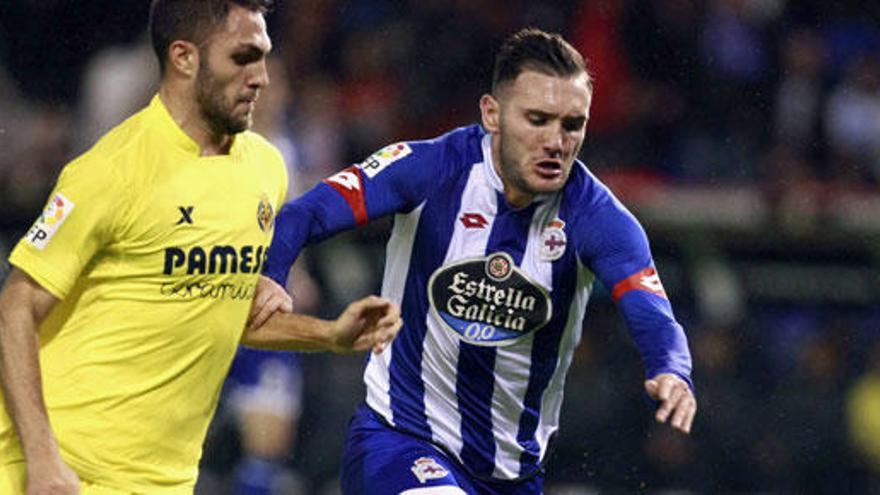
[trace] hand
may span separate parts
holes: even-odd
[[[670,426],[686,434],[690,432],[691,427],[697,408],[696,400],[687,383],[679,377],[670,373],[662,373],[645,382],[645,389],[649,396],[660,403],[655,415],[656,420],[664,424],[671,415]]]
[[[80,480],[76,473],[58,457],[54,461],[50,462],[32,463],[28,463],[27,478],[27,495],[78,495],[80,492]]]
[[[262,326],[275,311],[292,312],[292,298],[285,288],[278,284],[271,278],[261,275],[256,286],[256,290],[247,322],[247,330],[251,331]]]
[[[394,338],[402,326],[399,306],[389,300],[375,296],[368,296],[349,305],[337,320],[333,321],[331,327],[330,350],[337,353],[360,352],[371,348],[376,353],[381,353]]]

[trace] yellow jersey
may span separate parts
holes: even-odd
[[[199,146],[178,127],[157,95],[150,105],[105,135],[94,147],[65,167],[43,213],[13,251],[8,260],[61,300],[39,328],[41,373],[49,417],[66,462],[85,480],[121,490],[154,494],[192,492],[204,438],[226,375],[241,338],[256,283],[272,235],[274,214],[286,198],[287,171],[278,150],[254,132],[237,133],[228,155],[201,157]],[[23,457],[6,409],[0,409],[0,467],[20,463]]]

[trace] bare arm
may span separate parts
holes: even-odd
[[[79,481],[75,474],[62,461],[56,439],[51,429],[43,397],[38,350],[38,326],[57,302],[56,298],[22,271],[13,269],[0,295],[0,376],[7,408],[14,424],[26,459],[29,484],[27,493],[78,493]]]
[[[301,314],[276,312],[263,324],[256,328],[248,328],[243,335],[242,342],[246,346],[265,349],[305,351],[329,351],[340,353],[364,351],[371,348],[376,352],[381,352],[396,335],[402,324],[399,307],[390,301],[374,296],[370,296],[350,304],[336,320],[328,321]]]

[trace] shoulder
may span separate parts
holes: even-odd
[[[565,202],[569,208],[577,211],[580,216],[589,215],[610,211],[627,210],[610,189],[597,177],[579,159],[573,165],[569,180],[564,189]]]
[[[369,180],[386,177],[404,181],[410,185],[422,183],[429,183],[433,184],[455,175],[461,170],[482,160],[480,142],[484,131],[478,126],[469,126],[455,129],[438,137],[422,140],[401,141],[387,145],[372,154],[356,165]]]
[[[241,141],[240,146],[246,159],[251,160],[269,160],[274,165],[279,165],[283,166],[284,162],[283,156],[280,150],[265,137],[253,131],[244,131],[235,138]]]
[[[110,179],[128,178],[137,173],[142,161],[141,157],[146,156],[152,147],[149,139],[150,129],[145,120],[144,111],[136,113],[106,133],[89,149],[66,165],[62,171],[62,177],[73,175],[83,175],[91,177],[95,183],[103,183]]]
[[[253,131],[244,131],[235,138],[241,141],[238,145],[240,146],[242,157],[245,161],[254,166],[261,167],[269,173],[274,174],[286,173],[286,168],[282,152],[276,146],[263,136]]]
[[[574,219],[575,232],[583,242],[597,248],[601,245],[623,243],[643,236],[642,228],[638,220],[603,182],[591,172],[587,168],[581,161],[575,162],[569,182],[566,186],[563,206],[567,211],[567,216]]]
[[[433,139],[410,142],[414,149],[426,153],[431,153],[441,156],[445,162],[453,164],[471,165],[482,160],[481,142],[485,132],[478,124],[457,128]]]

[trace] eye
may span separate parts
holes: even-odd
[[[586,120],[585,118],[576,118],[572,119],[563,119],[563,128],[568,132],[576,132],[581,130],[585,124]]]
[[[246,53],[244,54],[236,54],[231,57],[234,63],[240,66],[244,66],[257,60],[255,58],[251,53]]]
[[[542,126],[546,124],[549,119],[545,116],[537,114],[528,114],[527,117],[528,121],[533,125],[538,126]]]
[[[259,61],[265,56],[264,52],[255,48],[249,48],[243,51],[239,51],[232,54],[231,58],[236,65],[243,66]]]

